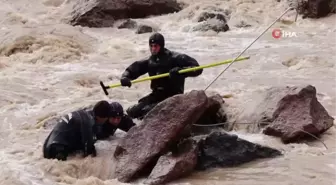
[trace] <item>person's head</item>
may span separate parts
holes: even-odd
[[[111,110],[109,119],[109,123],[114,125],[118,125],[120,123],[122,116],[123,118],[124,112],[123,108],[121,104],[117,102],[113,102],[109,105],[111,106]]]
[[[111,109],[111,108],[110,104],[106,101],[102,100],[102,101],[97,102],[94,107],[93,110],[94,115],[97,122],[99,123],[103,123],[107,121],[110,115]]]
[[[152,55],[156,55],[164,51],[165,44],[165,40],[163,35],[159,33],[155,33],[151,35],[149,39],[149,44],[150,50]]]

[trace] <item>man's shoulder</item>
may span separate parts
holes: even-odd
[[[62,116],[61,119],[62,120],[66,122],[67,123],[71,121],[73,123],[82,122],[83,120],[92,119],[93,119],[93,111],[83,110],[75,110],[77,111],[73,111],[67,114]]]
[[[186,56],[189,56],[184,53],[171,50],[167,49],[165,50],[167,51],[165,51],[167,55],[171,56],[173,58],[178,58],[176,59],[182,58]]]
[[[138,60],[135,61],[135,63],[145,63],[149,61],[151,57],[152,56],[145,56],[147,57],[143,57]]]

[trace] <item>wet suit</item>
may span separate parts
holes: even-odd
[[[94,129],[96,134],[96,138],[99,140],[103,140],[106,139],[111,136],[115,133],[117,129],[123,130],[124,132],[128,132],[130,128],[131,128],[136,125],[130,117],[126,115],[123,115],[119,124],[117,125],[119,126],[115,126],[107,121],[105,123],[101,124],[95,124]]]
[[[160,33],[156,33],[151,36],[149,40],[149,44],[158,44],[161,48],[158,54],[152,55],[147,59],[135,62],[128,67],[122,75],[121,80],[121,84],[124,86],[131,86],[130,80],[138,79],[136,78],[147,73],[151,76],[157,75],[165,73],[170,73],[170,77],[156,79],[152,80],[150,85],[152,92],[148,95],[140,99],[136,105],[129,107],[126,111],[131,118],[136,118],[141,119],[153,108],[160,102],[168,98],[178,94],[183,94],[184,90],[185,78],[190,77],[194,77],[198,76],[203,73],[203,69],[199,70],[181,74],[178,73],[179,70],[187,68],[199,66],[198,62],[193,58],[185,54],[174,52],[164,48],[164,38]]]
[[[83,151],[83,156],[85,157],[91,154],[91,155],[95,156],[96,152],[94,144],[94,139],[95,141],[93,130],[94,122],[94,116],[88,112],[84,110],[78,110],[80,111],[75,111],[61,118],[54,128],[45,141],[43,146],[43,150],[44,158],[51,159],[56,158],[60,160],[65,160],[69,154],[79,150]]]

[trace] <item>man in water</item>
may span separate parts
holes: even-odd
[[[124,110],[121,104],[117,102],[113,102],[109,105],[111,106],[111,111],[109,119],[105,123],[101,124],[95,124],[95,130],[96,136],[98,140],[102,140],[106,139],[114,134],[117,129],[123,130],[124,132],[128,132],[130,128],[131,128],[136,125],[135,124],[131,118],[128,115],[124,114]]]
[[[203,71],[202,69],[182,74],[178,73],[178,71],[186,68],[195,67],[199,66],[198,62],[193,58],[187,55],[168,50],[165,46],[165,40],[163,36],[159,33],[155,33],[150,36],[149,40],[149,44],[151,55],[148,59],[137,61],[132,64],[128,67],[126,69],[122,75],[120,81],[122,86],[126,86],[131,87],[131,80],[137,79],[138,77],[147,73],[151,76],[165,73],[169,73],[169,77],[156,79],[152,80],[150,85],[152,92],[148,95],[140,99],[137,104],[131,107],[126,110],[127,114],[133,118],[141,119],[153,108],[160,102],[164,100],[177,94],[183,94],[184,90],[185,78],[190,77],[195,77],[200,75]]]
[[[115,123],[115,111],[120,116],[120,107],[122,111],[123,110],[120,104],[113,102],[110,104],[106,101],[100,101],[95,104],[92,111],[82,110],[72,112],[65,116],[60,119],[47,138],[44,143],[43,148],[43,153],[45,158],[51,159],[66,160],[68,155],[75,152],[79,150],[83,152],[83,158],[91,154],[93,157],[96,156],[96,150],[94,144],[97,138],[100,139],[105,139],[110,135],[114,134],[109,126],[104,126],[107,125],[116,124],[116,127],[126,130],[135,125],[131,120],[125,118],[123,119],[128,121],[119,120],[118,124]],[[97,129],[101,125],[104,127],[101,129]],[[126,118],[126,115],[122,116]]]

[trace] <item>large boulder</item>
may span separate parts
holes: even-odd
[[[198,141],[199,145],[198,144],[199,151],[198,158],[198,162],[196,168],[198,170],[204,170],[212,168],[223,167],[230,167],[235,166],[252,161],[258,159],[265,158],[269,158],[276,157],[282,155],[280,151],[275,149],[257,144],[252,143],[246,140],[240,138],[236,135],[223,132],[214,132],[202,138]]]
[[[316,88],[310,85],[303,87],[289,87],[285,88],[282,92],[286,92],[286,96],[278,96],[278,98],[282,98],[276,103],[278,104],[273,104],[273,108],[274,107],[271,119],[272,121],[263,131],[264,134],[281,137],[281,140],[285,143],[296,142],[302,138],[307,137],[312,137],[308,135],[311,134],[317,136],[321,134],[333,126],[334,118],[329,115],[327,111],[317,99],[316,94]],[[274,90],[268,93],[275,95]],[[276,94],[280,95],[281,93]]]
[[[72,17],[70,21],[70,25],[78,25],[90,27],[109,27],[113,26],[114,22],[117,20],[131,18],[144,18],[149,16],[166,14],[171,13],[177,12],[181,10],[182,6],[174,0],[78,0],[78,1],[73,8]]]
[[[267,89],[262,92],[256,92],[252,94],[253,98],[252,103],[243,104],[246,108],[237,119],[237,126],[238,124],[241,130],[243,126],[249,132],[260,132],[262,129],[264,134],[280,137],[284,143],[295,142],[299,142],[305,136],[312,138],[312,135],[318,136],[333,126],[333,122],[334,118],[329,115],[327,111],[318,100],[316,96],[316,88],[310,84],[305,86],[286,86],[272,87]]]
[[[177,146],[177,150],[169,153],[160,157],[156,165],[149,176],[145,184],[156,185],[161,185],[177,179],[182,177],[188,175],[193,172],[196,165],[197,165],[198,151],[198,146],[196,140],[188,139],[183,141]]]
[[[307,18],[305,17],[312,18],[318,18],[325,17],[331,13],[335,13],[335,0],[300,0],[298,4],[298,12],[301,14],[303,14],[303,18]]]
[[[330,6],[330,13],[336,13],[336,0],[331,0],[329,4]]]
[[[130,182],[142,176],[147,178],[145,183],[153,185],[160,184],[165,184],[189,174],[195,169],[202,170],[210,168],[232,166],[252,161],[258,158],[265,158],[277,156],[282,154],[278,150],[252,143],[239,138],[235,135],[224,133],[224,128],[217,128],[216,131],[206,130],[195,134],[194,125],[197,123],[204,126],[210,124],[217,123],[220,118],[226,116],[218,116],[225,103],[222,97],[217,94],[213,96],[207,96],[204,91],[200,91],[193,90],[192,92],[174,96],[163,101],[153,108],[144,118],[141,124],[130,129],[126,136],[122,138],[116,148],[114,155],[116,161],[115,178],[122,182]]]
[[[194,90],[190,92],[180,95],[176,95],[163,101],[153,108],[144,118],[142,124],[141,124],[130,129],[126,136],[121,140],[116,148],[114,155],[116,159],[116,169],[115,174],[119,181],[124,182],[129,182],[139,176],[144,168],[152,169],[152,165],[154,165],[160,156],[168,151],[171,146],[178,141],[182,132],[187,125],[194,124],[204,112],[208,101],[208,99],[204,91],[198,91]]]

